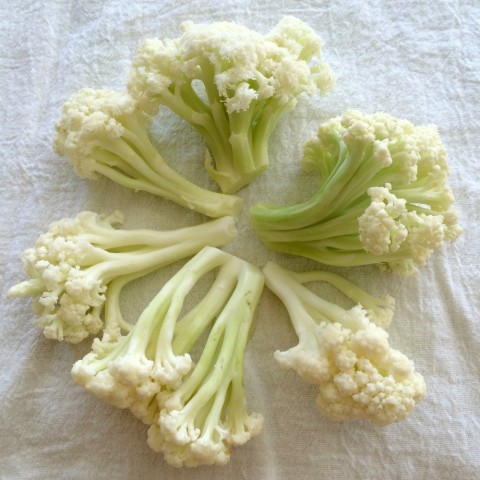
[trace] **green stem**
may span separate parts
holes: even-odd
[[[121,173],[127,177],[134,179],[138,179],[144,182],[148,182],[148,180],[143,176],[134,168],[127,162],[123,159],[117,155],[103,148],[98,148],[95,152],[93,157],[96,162],[95,170],[95,171],[99,171],[96,167],[98,165],[102,165],[105,167],[109,167],[113,170]]]
[[[230,128],[228,115],[226,111],[225,105],[223,100],[220,96],[214,80],[215,73],[212,64],[206,60],[200,60],[200,78],[205,88],[210,106],[211,112],[216,128],[217,133],[223,144],[223,151],[230,151],[229,137],[230,139]],[[222,162],[221,158],[217,161]]]
[[[327,301],[312,292],[300,283],[296,276],[295,272],[291,272],[271,262],[270,261],[264,269],[267,285],[270,288],[276,293],[285,305],[290,305],[288,308],[293,323],[293,317],[297,315],[295,306],[301,305],[300,312],[308,307],[318,312],[325,319],[330,322],[336,322],[346,311],[337,305]],[[305,325],[311,329],[311,322],[305,323],[304,319],[301,325],[302,328],[300,333],[305,334],[309,332],[305,330]],[[304,338],[298,334],[300,339]],[[296,331],[298,329],[294,326]]]
[[[125,285],[134,279],[137,278],[138,274],[126,275],[115,279],[108,285],[105,304],[104,305],[104,322],[105,324],[104,331],[114,331],[118,329],[128,332],[132,329],[133,326],[124,320],[120,307],[120,297],[121,291]]]
[[[109,253],[111,259],[92,266],[85,272],[102,279],[107,284],[115,278],[124,275],[161,267],[199,252],[205,246],[217,247],[229,242],[236,234],[234,222],[230,217],[224,217],[199,226],[182,228],[177,230],[177,240],[172,242],[172,244],[160,249],[156,248],[149,248],[131,253]]]
[[[248,416],[246,405],[246,401],[243,382],[244,372],[244,361],[245,353],[249,337],[251,326],[250,322],[243,322],[238,335],[237,344],[234,356],[233,370],[230,383],[231,387],[226,414],[227,418],[231,423],[233,427],[233,434],[241,432],[245,430],[245,421]]]
[[[318,281],[326,282],[333,286],[356,304],[360,304],[366,310],[370,310],[376,313],[377,316],[384,314],[386,310],[393,311],[394,305],[394,301],[390,296],[378,298],[371,295],[353,283],[340,276],[330,272],[322,271],[311,271],[309,272],[291,272],[295,279],[301,283],[315,282]]]
[[[238,178],[238,182],[244,175],[250,175],[257,170],[255,159],[253,155],[252,140],[252,132],[251,128],[252,122],[252,116],[254,112],[254,108],[252,107],[245,111],[231,112],[229,116],[231,131],[229,142],[233,151],[233,170]]]
[[[184,303],[185,298],[199,280],[210,271],[222,265],[228,257],[224,253],[212,248],[208,248],[203,250],[185,265],[162,289],[161,294],[167,295],[169,299],[169,303],[161,329],[158,337],[155,358],[162,363],[161,359],[170,351],[173,356],[172,342],[177,321]],[[190,336],[190,332],[186,334]]]
[[[322,240],[337,236],[358,234],[358,224],[356,220],[364,212],[359,210],[316,224],[303,228],[283,231],[271,230],[263,230],[254,223],[254,228],[258,228],[257,233],[260,238],[265,241],[282,242],[293,242],[298,241],[305,242]]]
[[[436,210],[445,210],[449,208],[453,202],[452,197],[445,192],[425,189],[421,187],[406,187],[408,188],[392,189],[390,192],[399,198],[404,198],[408,203],[413,204],[426,205]]]
[[[215,441],[214,436],[216,432],[218,436],[217,428],[221,422],[220,421],[226,398],[230,382],[230,375],[225,374],[220,384],[217,388],[213,397],[213,402],[206,417],[202,422],[203,426],[201,436],[200,434],[200,439],[207,439]],[[233,365],[233,358],[228,362]],[[228,367],[229,371],[233,367]]]
[[[191,374],[179,388],[177,392],[183,403],[189,402],[193,394],[193,401],[203,403],[212,396],[227,373],[226,368],[234,350],[237,340],[237,333],[241,325],[245,323],[251,324],[255,310],[261,295],[263,284],[263,277],[257,269],[233,257],[230,267],[230,275],[235,275],[233,269],[240,269],[236,287],[222,311],[216,320],[212,328],[199,361]]]
[[[238,216],[243,202],[240,198],[210,191],[191,182],[168,166],[152,145],[151,148],[143,147],[145,152],[139,151],[138,146],[142,144],[135,135],[135,144],[118,143],[113,146],[105,145],[106,150],[125,160],[129,166],[139,172],[133,178],[123,175],[113,168],[108,171],[97,167],[97,171],[120,184],[129,188],[138,189],[152,193],[194,210],[212,217],[218,217],[226,215]],[[98,158],[101,162],[102,156],[98,154]]]
[[[307,201],[298,205],[282,207],[278,206],[271,206],[259,204],[251,209],[251,216],[256,223],[264,229],[281,230],[287,230],[306,227],[313,224],[318,223],[327,218],[330,212],[330,206],[335,200],[338,195],[342,193],[344,187],[355,174],[362,163],[371,143],[365,142],[353,142],[348,147],[343,140],[339,140],[340,150],[337,165],[328,178],[311,198]]]
[[[268,152],[269,140],[279,121],[283,114],[292,108],[293,101],[282,105],[275,99],[269,99],[266,103],[262,102],[261,112],[258,117],[253,128],[253,137],[252,141],[253,145],[253,157],[254,157],[257,170],[262,171],[268,167],[269,163],[269,156]]]
[[[267,287],[279,298],[286,308],[297,336],[300,340],[311,337],[311,333],[315,327],[316,323],[306,309],[296,292],[297,288],[297,284],[289,276],[286,270],[282,268],[278,265],[269,261],[263,270]]]
[[[181,354],[190,351],[198,339],[206,329],[220,313],[231,294],[235,285],[235,280],[231,275],[228,268],[220,268],[216,278],[209,291],[196,306],[185,315],[177,324],[175,328],[175,335],[172,344],[174,352]]]
[[[181,93],[178,89],[173,93],[167,90],[166,90],[159,96],[162,103],[179,116],[189,123],[205,138],[213,153],[220,152],[224,150],[223,142],[217,131],[211,112],[199,112],[191,108],[185,101]],[[193,92],[192,96],[196,96],[196,92]]]
[[[335,266],[348,267],[392,262],[404,259],[405,257],[399,250],[393,254],[383,255],[374,255],[363,250],[364,249],[348,251],[337,250],[333,248],[320,248],[313,243],[289,242],[282,243],[276,242],[265,242],[268,248],[274,251],[284,253],[306,257],[327,265]]]

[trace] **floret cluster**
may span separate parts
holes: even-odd
[[[307,276],[296,274],[270,262],[264,269],[267,285],[283,302],[290,314],[294,328],[299,338],[299,343],[285,352],[275,351],[275,358],[283,367],[295,370],[305,382],[318,385],[319,391],[316,404],[319,411],[332,420],[349,420],[366,419],[377,425],[385,425],[404,420],[418,402],[424,398],[426,390],[424,379],[415,369],[413,362],[402,353],[389,345],[387,332],[383,327],[388,325],[392,317],[395,303],[392,297],[375,298],[357,290],[345,280],[327,272],[309,272]],[[326,282],[340,289],[352,300],[359,303],[347,310],[337,306],[319,297],[302,284],[314,280]]]
[[[108,403],[122,409],[127,409],[149,426],[148,443],[153,450],[164,453],[167,462],[177,467],[228,463],[231,447],[244,444],[263,429],[263,415],[247,413],[243,383],[243,358],[255,309],[263,288],[263,276],[257,267],[213,247],[205,247],[173,277],[162,288],[126,335],[117,336],[110,331],[101,339],[95,338],[91,352],[73,365],[72,377],[79,384]],[[186,297],[195,284],[204,280],[204,276],[218,267],[216,279],[202,301],[182,316],[180,311]],[[200,357],[194,366],[190,352],[201,335],[211,328]]]
[[[326,271],[293,272],[270,261],[262,270],[219,248],[237,236],[236,221],[242,210],[242,198],[233,194],[247,186],[269,167],[268,143],[280,118],[295,106],[300,95],[326,94],[335,84],[329,65],[322,59],[322,39],[298,18],[285,17],[265,36],[229,21],[210,24],[183,23],[183,35],[174,39],[146,39],[132,62],[126,92],[84,88],[70,97],[63,106],[53,142],[56,152],[69,159],[79,176],[94,180],[103,176],[127,188],[148,192],[212,218],[203,224],[167,231],[119,229],[124,217],[118,211],[109,216],[87,211],[52,224],[22,256],[28,279],[10,288],[8,296],[32,296],[38,325],[48,339],[77,343],[94,334],[91,351],[72,366],[72,378],[87,391],[116,407],[128,410],[148,426],[148,445],[174,467],[222,464],[229,462],[232,447],[242,445],[262,431],[264,420],[260,413],[248,413],[244,383],[244,357],[264,282],[286,307],[299,343],[286,351],[274,351],[274,357],[282,367],[294,369],[304,381],[318,386],[317,409],[333,421],[366,420],[381,426],[405,420],[426,393],[425,381],[410,359],[390,345],[387,329],[393,317],[395,301],[391,296],[375,297],[345,278]],[[319,126],[317,136],[304,145],[303,167],[319,179],[315,195],[298,205],[256,205],[249,211],[256,233],[270,250],[312,258],[320,263],[340,267],[376,264],[383,270],[413,275],[445,241],[455,241],[462,231],[447,182],[449,171],[446,152],[435,125],[417,126],[382,112],[367,115],[351,109]],[[184,178],[164,161],[148,131],[160,107],[169,108],[201,134],[206,144],[206,170],[222,192],[209,191]],[[191,257],[151,300],[134,324],[123,320],[120,294],[127,284],[165,266]],[[308,289],[308,282],[322,282],[336,288],[351,301],[351,308],[342,308]],[[190,293],[209,276],[214,278],[205,296],[192,306]]]
[[[233,239],[236,235],[235,221],[229,216],[205,224],[166,232],[138,230],[119,230],[113,227],[123,222],[123,216],[119,211],[107,217],[86,210],[73,219],[64,219],[51,224],[47,232],[39,236],[34,247],[26,250],[23,257],[25,269],[30,279],[20,283],[9,290],[11,296],[29,295],[34,297],[34,309],[38,316],[37,323],[47,338],[78,343],[90,335],[99,333],[104,327],[102,313],[105,307],[119,311],[120,293],[124,285],[155,270],[196,253],[207,245],[221,246]],[[117,315],[116,325],[122,325],[121,315]]]

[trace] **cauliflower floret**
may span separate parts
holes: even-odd
[[[310,198],[296,205],[281,206],[259,203],[250,210],[255,230],[267,246],[275,251],[304,256],[329,265],[348,266],[375,264],[382,269],[407,275],[416,273],[419,267],[424,265],[434,250],[439,249],[445,240],[455,241],[463,230],[458,225],[458,218],[452,209],[454,197],[447,184],[448,170],[445,148],[440,141],[437,128],[431,125],[417,126],[382,112],[367,116],[355,110],[349,110],[340,117],[330,119],[319,127],[317,136],[305,144],[303,162],[306,169],[319,177],[317,190]]]
[[[355,364],[346,369],[340,368],[332,373],[330,378],[319,384],[319,393],[317,399],[317,409],[331,420],[348,420],[365,419],[379,425],[384,425],[405,419],[414,407],[425,395],[425,384],[420,374],[416,372],[412,362],[399,352],[389,347],[387,332],[371,323],[365,328],[355,332],[347,329],[343,331],[345,349],[352,349],[356,358]],[[331,355],[337,367],[335,353],[325,347],[325,356]],[[341,362],[340,366],[347,366]]]
[[[228,433],[227,437],[230,444],[234,446],[239,446],[244,444],[252,438],[258,435],[262,432],[264,423],[264,416],[258,413],[247,414],[246,411],[245,406],[242,406],[240,415],[236,411],[228,417],[224,423],[225,429]]]
[[[151,377],[154,364],[154,362],[143,355],[134,356],[126,354],[116,359],[109,364],[108,371],[110,375],[118,380],[123,382],[127,385],[134,387],[143,386],[146,381]]]
[[[387,332],[372,321],[372,316],[359,304],[347,311],[313,294],[301,283],[318,279],[331,283],[352,299],[365,298],[371,303],[367,293],[362,294],[356,286],[329,273],[317,272],[298,274],[284,269],[270,261],[263,270],[267,285],[283,302],[288,310],[300,343],[284,352],[275,352],[275,358],[284,366],[294,369],[305,381],[318,385],[319,389],[316,404],[319,411],[331,420],[368,420],[377,425],[385,425],[403,420],[410,414],[416,404],[424,398],[426,387],[422,376],[415,369],[413,362],[400,352],[390,347]],[[329,318],[318,322],[314,318]]]
[[[276,352],[275,357],[282,365],[294,369],[306,381],[320,386],[317,404],[319,411],[332,420],[345,420],[366,419],[380,425],[396,422],[405,419],[418,401],[425,396],[425,385],[420,376],[414,369],[413,362],[396,350],[390,348],[388,341],[388,332],[370,322],[358,331],[351,330],[338,323],[331,324],[321,323],[314,333],[318,343],[317,352],[302,351],[303,344],[285,352]]]
[[[418,214],[410,211],[405,220],[405,222],[408,226],[409,232],[409,243],[413,248],[416,246],[433,251],[441,246],[445,238],[445,230],[442,215],[432,215]]]
[[[171,401],[163,401],[163,407],[157,421],[152,424],[148,432],[148,442],[150,447],[156,451],[163,452],[167,462],[176,467],[206,465],[225,465],[230,459],[231,447],[243,445],[249,440],[260,433],[263,427],[264,420],[262,415],[258,414],[247,415],[244,405],[235,405],[234,410],[226,420],[215,424],[207,419],[204,428],[195,427],[195,410],[187,406],[179,410],[167,408],[169,404],[176,404],[178,399]]]
[[[74,365],[72,372],[72,378],[79,384],[83,386],[88,391],[94,394],[105,402],[116,407],[121,409],[128,408],[134,403],[136,402],[134,390],[129,386],[117,381],[105,371],[101,371],[92,376],[86,384],[80,384],[80,377],[85,377],[86,373],[77,374],[81,367]]]
[[[116,325],[127,331],[131,328],[121,317],[119,298],[121,290],[126,283],[155,269],[196,253],[206,245],[223,245],[236,235],[235,220],[231,217],[226,217],[196,226],[184,228],[168,232],[143,230],[121,230],[113,227],[122,221],[123,217],[118,211],[107,217],[88,211],[79,213],[75,219],[66,219],[52,223],[47,232],[39,236],[34,247],[26,250],[23,259],[26,272],[32,278],[9,289],[7,296],[34,296],[34,310],[39,316],[36,322],[47,338],[77,343],[92,334],[96,334],[104,328],[103,309],[115,312],[110,315],[107,327],[112,334]],[[167,377],[172,374],[169,353],[165,351],[165,369],[156,373]],[[188,370],[189,359],[184,358],[182,370]],[[118,278],[117,287],[111,288]]]
[[[120,139],[127,131],[117,117],[133,115],[136,108],[136,103],[129,95],[122,93],[84,88],[68,99],[63,106],[62,119],[56,126],[57,134],[54,141],[54,147],[59,154],[68,157],[72,162],[80,176],[88,178],[95,178],[96,174],[88,167],[83,169],[84,161],[95,156],[94,150],[102,146],[102,137],[104,142],[112,142],[116,139]]]
[[[195,417],[188,417],[188,410],[168,410],[162,409],[158,421],[162,433],[166,441],[180,445],[185,445],[196,441],[199,437],[201,433],[200,428],[196,427],[194,421]]]
[[[213,247],[205,247],[169,280],[153,299],[127,334],[123,335],[111,324],[101,340],[97,339],[93,342],[92,351],[74,364],[71,374],[76,383],[105,401],[119,408],[127,409],[149,426],[148,443],[153,450],[163,452],[167,462],[177,467],[203,465],[224,464],[229,461],[231,447],[243,444],[262,431],[263,417],[259,414],[248,414],[243,383],[243,361],[251,324],[263,287],[263,275],[256,267]],[[212,271],[216,272],[215,279],[205,297],[182,316],[185,299],[195,284]],[[211,329],[197,364],[193,364],[189,352],[201,336]]]
[[[163,104],[192,125],[205,139],[208,145],[206,169],[224,193],[232,193],[240,189],[262,173],[268,166],[268,141],[281,116],[296,105],[297,98],[302,94],[325,93],[333,87],[334,79],[329,67],[321,58],[321,40],[310,27],[294,17],[284,17],[270,33],[263,35],[233,22],[197,23],[189,21],[182,24],[183,35],[172,40],[149,39],[142,44],[134,60],[128,83],[128,91],[138,102],[140,108],[151,115]],[[200,81],[203,85],[202,94],[197,86]]]
[[[158,412],[154,399],[162,387],[150,376],[154,362],[140,356],[136,362],[132,357],[126,360],[121,355],[125,347],[125,336],[112,341],[107,338],[101,341],[97,339],[94,349],[83,358],[75,363],[71,372],[72,377],[75,382],[107,403],[122,409],[130,409],[138,418],[146,423],[150,423]],[[104,360],[110,358],[117,359],[110,362]]]
[[[389,183],[383,187],[371,187],[367,192],[371,199],[371,203],[363,215],[358,218],[359,230],[359,237],[366,251],[376,255],[383,255],[401,250],[408,252],[408,256],[414,264],[420,266],[424,265],[433,251],[441,246],[445,238],[445,230],[444,219],[442,215],[425,214],[407,210],[405,200],[397,198],[391,191],[392,187]]]
[[[370,252],[375,255],[382,255],[391,252],[396,252],[407,238],[409,233],[406,227],[402,222],[402,218],[407,214],[405,199],[399,199],[390,193],[391,185],[388,184],[384,187],[370,187],[367,192],[371,199],[371,203],[363,215],[358,218],[359,230],[359,237],[366,251]]]
[[[90,179],[96,179],[103,176],[129,189],[145,191],[215,218],[227,215],[238,216],[243,202],[240,198],[209,191],[190,182],[167,165],[149,137],[148,129],[152,118],[138,107],[138,103],[129,94],[107,90],[97,90],[85,88],[72,95],[64,104],[61,119],[56,125],[56,135],[54,141],[54,148],[59,154],[68,158],[75,168],[78,175]],[[156,79],[149,77],[146,82],[150,89],[168,88],[164,75]],[[157,45],[154,41],[145,47],[149,53]]]
[[[159,426],[153,423],[148,430],[147,444],[155,451],[163,453],[165,460],[168,464],[177,468],[188,467],[196,467],[202,465],[224,465],[228,463],[230,459],[230,449],[223,444],[213,444],[205,442],[200,442],[185,444],[178,444],[167,441],[163,435]]]
[[[343,134],[343,139],[348,146],[352,149],[360,146],[364,147],[366,145],[374,142],[375,138],[374,131],[368,123],[361,120],[357,120],[348,127]]]
[[[128,335],[111,337],[108,333],[101,341],[96,339],[91,352],[86,355],[83,359],[76,362],[72,370],[72,378],[87,390],[107,402],[119,408],[127,408],[145,423],[151,424],[158,415],[159,410],[155,399],[161,390],[167,386],[179,381],[191,368],[191,362],[185,363],[185,358],[191,359],[189,355],[178,356],[179,362],[175,365],[175,357],[172,352],[169,366],[168,375],[165,375],[162,360],[165,351],[171,350],[171,346],[151,335],[156,321],[160,322],[161,317],[150,311],[146,310],[139,319]],[[147,353],[155,344],[160,344],[159,353],[153,359]]]
[[[302,343],[297,346],[286,351],[276,351],[273,356],[279,364],[285,368],[290,368],[296,371],[305,382],[312,384],[317,384],[325,379],[330,377],[331,373],[331,366],[327,359],[322,354],[318,352],[318,347],[315,345],[312,349],[306,348],[306,343]]]
[[[388,141],[386,140],[375,140],[373,144],[373,151],[372,155],[373,155],[380,165],[386,167],[392,164],[393,161],[391,155],[389,148]]]
[[[366,356],[371,359],[374,358],[382,358],[389,353],[388,333],[384,329],[370,323],[369,325],[351,334],[350,333],[351,342],[350,346],[357,356]]]

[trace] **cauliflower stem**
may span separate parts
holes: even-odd
[[[285,305],[299,340],[298,344],[286,351],[275,351],[275,358],[281,366],[295,370],[303,380],[320,387],[316,403],[319,411],[331,420],[368,420],[377,425],[386,425],[406,419],[416,404],[425,397],[425,383],[423,378],[415,369],[413,362],[400,352],[389,346],[388,333],[382,328],[390,323],[393,314],[394,302],[390,296],[378,298],[372,296],[347,280],[332,273],[319,271],[300,273],[291,272],[270,261],[263,270],[267,285]],[[337,288],[357,305],[347,310],[320,297],[303,285],[303,282],[323,281]]]

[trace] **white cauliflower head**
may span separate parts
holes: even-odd
[[[54,148],[58,154],[68,157],[79,175],[86,178],[96,178],[96,158],[104,149],[111,154],[115,154],[115,148],[116,140],[120,139],[127,131],[122,122],[135,113],[138,105],[128,94],[107,90],[99,90],[88,88],[84,88],[71,96],[63,105],[61,120],[55,125],[56,135],[54,139]]]
[[[162,103],[161,97],[165,97],[195,80],[200,80],[205,84],[210,103],[215,96],[210,89],[214,86],[221,101],[225,106],[228,113],[246,111],[257,101],[275,98],[282,104],[292,101],[302,92],[311,93],[317,88],[322,92],[332,88],[334,78],[327,65],[319,61],[321,56],[321,41],[314,31],[300,20],[287,16],[266,36],[233,22],[197,23],[187,21],[182,24],[183,35],[173,40],[148,39],[144,42],[134,60],[128,83],[130,93],[139,100],[141,106],[150,112],[154,111],[154,104]],[[315,58],[317,63],[310,63]]]
[[[378,425],[384,425],[404,420],[410,413],[416,404],[425,397],[425,383],[422,376],[416,372],[412,361],[400,352],[390,347],[388,341],[388,333],[368,320],[364,311],[357,307],[350,312],[354,315],[361,315],[363,327],[358,329],[351,329],[339,323],[331,323],[321,322],[314,330],[318,349],[314,352],[307,352],[302,348],[296,347],[285,352],[277,352],[275,358],[283,365],[295,369],[304,380],[318,385],[317,407],[321,413],[333,420],[369,420]],[[309,361],[311,354],[315,361]]]
[[[101,276],[97,276],[91,266],[99,261],[98,251],[83,235],[88,234],[93,224],[116,222],[122,217],[114,215],[108,219],[103,219],[92,212],[83,212],[74,219],[66,219],[52,223],[47,232],[39,236],[34,247],[26,250],[23,259],[26,273],[39,284],[39,296],[34,302],[34,309],[40,315],[36,322],[43,330],[47,338],[67,341],[73,343],[78,343],[91,334],[99,333],[103,325],[100,315],[104,303],[107,286]]]
[[[359,231],[359,238],[366,251],[378,256],[385,256],[385,268],[395,270],[405,274],[415,273],[418,267],[424,265],[434,250],[441,246],[446,238],[448,227],[444,222],[444,216],[440,214],[429,214],[408,209],[406,200],[391,193],[392,186],[386,183],[385,187],[370,187],[367,192],[371,199],[370,205],[358,219]],[[388,255],[392,253],[399,253],[399,259]]]

